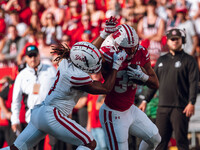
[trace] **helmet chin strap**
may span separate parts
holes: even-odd
[[[138,49],[139,45],[138,43],[135,47],[136,47],[134,53],[127,57],[127,61],[128,60],[132,59],[135,55]]]

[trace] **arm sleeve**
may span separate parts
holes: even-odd
[[[152,89],[148,88],[148,89],[144,96],[145,96],[145,100],[148,102],[152,101],[151,100],[154,96],[157,90],[158,89]],[[154,70],[157,76],[158,76],[158,73],[157,68],[159,67],[157,67],[159,63],[158,64],[159,60],[160,59],[158,59],[155,66]]]
[[[198,66],[196,61],[193,57],[192,62],[191,60],[189,64],[188,65],[189,75],[188,79],[189,77],[189,100],[193,105],[197,102],[196,101],[198,90],[199,74]]]
[[[145,95],[145,99],[147,102],[147,103],[151,101],[151,100],[154,96],[157,90],[158,89],[152,89],[148,88],[147,93]]]
[[[21,105],[22,96],[21,81],[21,77],[18,75],[15,81],[14,85],[13,94],[11,106],[11,113],[12,111],[11,122],[13,124],[18,124],[20,123],[19,116]]]
[[[92,80],[90,76],[89,75],[87,76],[81,76],[83,77],[77,76],[71,76],[70,78],[70,82],[72,85],[73,86],[81,86],[86,85],[92,83]]]

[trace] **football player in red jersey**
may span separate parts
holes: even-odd
[[[103,76],[106,77],[109,73],[109,69],[111,68],[113,60],[112,59],[114,52],[119,51],[125,51],[128,55],[127,59],[123,62],[118,71],[114,86],[111,92],[106,95],[105,101],[100,110],[100,120],[103,128],[106,134],[106,139],[108,146],[110,150],[128,150],[128,139],[129,133],[134,136],[138,137],[142,139],[142,141],[139,147],[139,150],[154,150],[159,143],[161,139],[157,128],[153,122],[148,118],[144,112],[144,107],[138,108],[134,105],[134,99],[136,91],[137,86],[132,79],[140,80],[146,85],[151,88],[159,88],[159,83],[157,77],[154,71],[151,66],[148,50],[143,47],[139,44],[139,40],[135,30],[130,25],[122,24],[118,30],[112,34],[113,39],[109,38],[114,42],[112,46],[103,46],[100,50],[105,58],[102,69]],[[129,67],[130,64],[135,64],[138,66],[135,68]],[[146,74],[142,71],[141,66],[146,70]]]

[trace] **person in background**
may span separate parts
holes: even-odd
[[[94,27],[101,27],[102,22],[105,20],[105,15],[104,11],[100,10],[97,9],[96,1],[94,0],[87,0],[86,7],[86,12],[90,14],[91,21],[91,25]],[[101,28],[98,29],[101,30]]]
[[[5,13],[4,9],[0,8],[0,54],[6,41],[6,39],[4,35],[5,35],[6,31],[7,25],[5,17]]]
[[[135,0],[134,3],[133,8],[134,22],[134,23],[138,24],[139,20],[145,16],[146,15],[147,7],[144,0]]]
[[[66,10],[66,14],[64,19],[64,23],[62,27],[63,33],[69,35],[71,38],[71,45],[74,45],[75,43],[74,39],[73,38],[74,33],[75,33],[78,28],[78,24],[80,23],[81,19],[81,14],[80,7],[81,7],[78,2],[77,0],[72,0],[70,1],[69,2],[69,6]]]
[[[78,28],[74,34],[74,35],[71,36],[76,42],[81,41],[91,42],[92,41],[96,38],[98,37],[99,33],[100,32],[99,27],[96,27],[92,26],[91,21],[91,15],[90,17],[89,13],[83,13],[81,19],[81,21]]]
[[[185,52],[182,48],[184,42],[186,37],[179,28],[175,28],[170,30],[166,33],[167,37],[167,44],[169,48],[169,52],[163,56],[159,57],[155,66],[155,71],[160,83],[159,90],[159,100],[156,119],[156,124],[158,128],[162,139],[156,150],[166,150],[168,146],[169,141],[172,135],[172,132],[174,132],[177,146],[179,150],[189,150],[189,142],[187,137],[188,133],[188,126],[190,118],[194,113],[194,106],[196,101],[198,89],[199,73],[198,66],[195,58]],[[148,103],[151,99],[156,91],[157,90],[149,89],[147,93],[144,98]]]
[[[36,14],[40,19],[42,15],[42,12],[40,8],[40,5],[37,0],[30,0],[29,5],[30,6],[21,11],[19,17],[20,15],[20,20],[28,25],[31,25],[30,20],[31,22],[31,16],[34,14]]]
[[[6,141],[8,145],[11,145],[13,141],[12,141],[11,137],[15,134],[12,132],[11,131],[11,126],[10,122],[11,114],[10,108],[8,103],[7,103],[8,101],[10,89],[13,83],[13,80],[8,76],[4,76],[0,81],[1,88],[0,95],[0,147],[1,149]]]
[[[38,45],[38,43],[36,37],[36,31],[34,29],[30,29],[28,32],[27,34],[26,32],[26,37],[24,37],[28,40],[27,41],[25,45],[21,51],[17,56],[17,64],[19,67],[24,66],[25,68],[25,62],[26,64],[24,57],[25,59],[26,48],[31,45],[39,46]]]
[[[52,66],[40,63],[40,55],[38,49],[35,45],[30,45],[26,47],[25,57],[26,67],[21,71],[19,73],[16,78],[14,83],[13,96],[11,107],[12,117],[11,115],[12,131],[16,133],[17,137],[20,133],[25,127],[21,127],[19,119],[19,114],[21,106],[21,101],[24,96],[24,100],[26,108],[26,122],[28,123],[30,122],[31,110],[35,105],[40,104],[42,103],[49,91],[55,77],[56,73],[56,69]],[[43,140],[35,147],[39,150],[39,149],[43,148],[44,144],[44,140]]]
[[[183,7],[185,8],[177,8],[176,13],[177,11],[177,20],[179,20],[179,25],[178,23],[177,28],[181,29],[185,32],[186,36],[185,40],[188,42],[184,42],[183,49],[185,52],[193,56],[195,56],[196,51],[198,44],[198,38],[197,33],[195,27],[193,23],[190,19],[187,19],[187,12],[188,12],[187,8]]]
[[[62,29],[62,27],[61,26],[56,24],[55,19],[54,13],[49,12],[48,14],[47,12],[46,19],[46,26],[43,26],[41,29],[41,31],[45,33],[46,35],[46,43],[47,45],[56,44],[57,42],[57,40],[61,40],[63,34]]]
[[[53,14],[54,17],[55,15],[55,23],[58,25],[62,26],[63,22],[64,24],[64,20],[65,14],[64,9],[60,8],[58,4],[58,0],[49,0],[45,2],[49,4],[48,8],[45,9],[41,17],[41,20],[42,26],[46,26],[48,25],[46,21],[46,19],[49,13]]]
[[[30,24],[25,31],[23,35],[24,36],[26,36],[29,32],[31,30],[35,30],[35,32],[41,32],[41,23],[39,18],[37,14],[32,14],[30,18]]]
[[[149,43],[147,48],[150,54],[150,57],[152,66],[154,66],[158,57],[161,55],[162,46],[161,42],[165,29],[165,24],[163,19],[156,14],[156,10],[157,2],[154,0],[150,0],[147,5],[147,16],[145,16],[138,22],[137,31],[138,35],[142,41],[147,41],[148,44]]]
[[[10,14],[11,24],[15,25],[17,30],[18,36],[23,37],[23,35],[24,35],[26,30],[27,30],[28,27],[26,23],[22,22],[20,22],[19,14],[20,13],[15,10],[11,11]]]
[[[18,36],[17,30],[15,25],[9,25],[8,28],[7,40],[3,48],[1,53],[0,54],[0,64],[4,65],[2,66],[7,66],[12,67],[16,66],[17,61],[16,58],[17,60],[17,56],[21,51],[23,47],[24,47],[26,42],[25,38],[19,37],[21,36]]]

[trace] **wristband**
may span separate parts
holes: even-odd
[[[149,79],[149,75],[148,75],[144,73],[143,77],[140,79],[144,82],[145,82]]]
[[[106,39],[106,37],[110,34],[105,32],[106,31],[103,31],[100,33],[100,37],[104,39]]]
[[[116,70],[118,70],[120,66],[119,64],[115,63],[114,62],[112,68]]]

